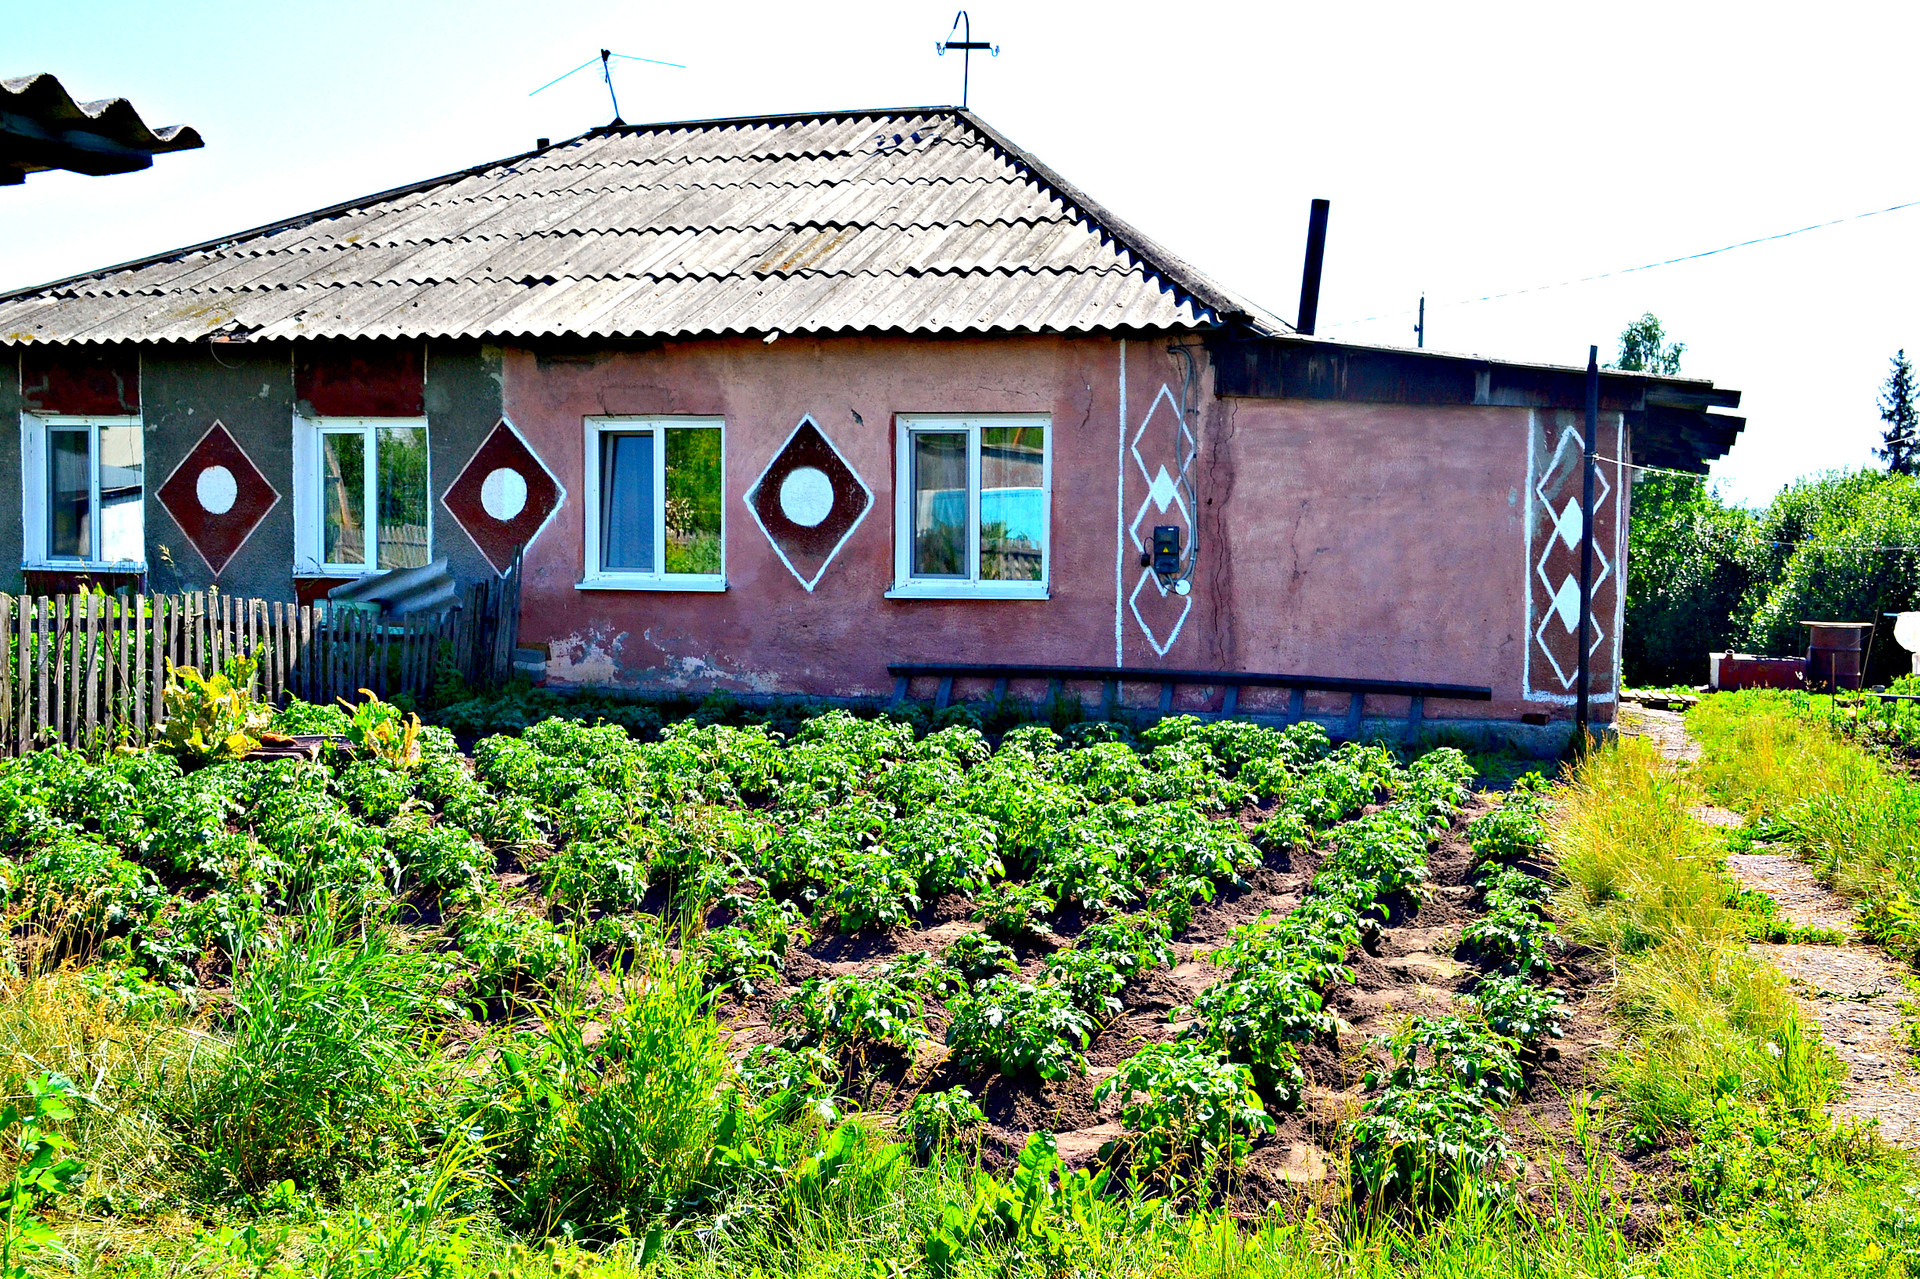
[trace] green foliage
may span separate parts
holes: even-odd
[[[1021,1152],[1010,1184],[982,1173],[974,1176],[969,1200],[945,1204],[935,1225],[924,1235],[922,1272],[930,1279],[954,1279],[965,1263],[988,1249],[1004,1258],[1008,1273],[1075,1274],[1085,1259],[1094,1254],[1106,1229],[1126,1230],[1136,1219],[1115,1212],[1106,1202],[1108,1171],[1066,1170],[1058,1155],[1056,1139],[1050,1132],[1034,1132]]]
[[[1030,1070],[1047,1080],[1086,1072],[1086,1062],[1081,1052],[1090,1040],[1094,1020],[1074,1003],[1070,990],[1058,985],[1033,986],[1010,976],[996,976],[956,995],[948,1006],[952,1018],[946,1038],[957,1063],[965,1069],[992,1066],[1003,1074],[1017,1075]]]
[[[1508,1105],[1520,1094],[1524,1078],[1517,1056],[1518,1042],[1496,1032],[1486,1022],[1451,1015],[1439,1017],[1415,1017],[1383,1042],[1391,1058],[1387,1073],[1371,1072],[1365,1082],[1369,1088],[1384,1084],[1391,1089],[1444,1089],[1464,1093],[1491,1107]]]
[[[472,1099],[463,1121],[475,1130],[493,1159],[504,1210],[512,1220],[539,1231],[606,1236],[623,1228],[642,1233],[655,1217],[696,1197],[708,1186],[718,1150],[737,1119],[728,1087],[734,1068],[696,965],[655,955],[633,970],[616,970],[595,1006],[573,995],[546,1004],[538,1032],[498,1051],[491,1064],[487,1086]],[[585,1030],[596,1019],[605,1025],[601,1037],[589,1044]],[[582,981],[574,989],[591,993],[597,984]]]
[[[344,698],[337,700],[348,718],[344,734],[351,745],[368,758],[390,769],[406,772],[419,762],[421,722],[417,714],[403,715],[399,707],[382,701],[372,690],[363,688],[359,690],[364,700],[357,704],[348,703]]]
[[[1047,918],[1055,908],[1056,902],[1037,885],[1001,881],[977,896],[973,918],[985,924],[989,932],[1001,937],[1016,938],[1051,933],[1052,927]]]
[[[987,1118],[967,1089],[956,1086],[937,1092],[923,1092],[915,1096],[901,1113],[899,1123],[901,1131],[912,1140],[917,1155],[922,1162],[930,1160],[964,1131],[981,1129]]]
[[[1208,1173],[1218,1164],[1237,1165],[1245,1158],[1251,1134],[1272,1128],[1247,1067],[1231,1062],[1216,1049],[1191,1041],[1150,1045],[1128,1060],[1094,1091],[1096,1103],[1116,1096],[1123,1099],[1122,1120],[1135,1136],[1129,1148],[1144,1170],[1174,1170],[1184,1165]]]
[[[432,1084],[421,1073],[422,1013],[433,1007],[428,991],[433,971],[424,959],[392,948],[381,929],[348,932],[322,913],[314,913],[279,948],[254,955],[236,977],[229,1034],[193,1057],[182,1078],[175,1118],[211,1173],[236,1188],[255,1192],[289,1177],[304,1185],[330,1186],[355,1169],[369,1167],[392,1142],[413,1143]]]
[[[1403,1200],[1421,1208],[1443,1208],[1458,1203],[1467,1187],[1479,1179],[1496,1176],[1507,1155],[1506,1133],[1478,1095],[1441,1084],[1408,1088],[1389,1087],[1371,1101],[1365,1114],[1348,1124],[1351,1176],[1356,1194],[1377,1205]]]
[[[1878,398],[1879,415],[1885,426],[1882,443],[1874,452],[1891,474],[1920,475],[1920,389],[1916,383],[1912,364],[1902,348],[1892,359],[1890,371]]]
[[[912,984],[877,975],[808,979],[796,994],[777,1007],[797,1024],[788,1038],[789,1046],[823,1044],[835,1050],[847,1050],[870,1042],[903,1049],[926,1037],[920,1000]]]
[[[1658,318],[1651,313],[1646,313],[1626,327],[1620,335],[1618,355],[1610,367],[1622,370],[1645,372],[1661,376],[1674,376],[1680,373],[1685,344],[1669,338]]]
[[[74,1191],[85,1169],[82,1160],[68,1153],[73,1143],[52,1126],[73,1119],[72,1103],[79,1092],[65,1075],[52,1074],[30,1077],[27,1097],[0,1106],[0,1139],[11,1138],[13,1171],[4,1189],[4,1220],[0,1225],[0,1279],[25,1279],[34,1272],[26,1262],[58,1248],[58,1236],[37,1213],[42,1205]]]
[[[159,740],[160,746],[189,766],[242,758],[260,747],[259,735],[272,720],[272,709],[256,701],[253,691],[258,665],[254,659],[234,656],[214,675],[204,678],[196,668],[167,664],[167,682],[162,692],[166,718]]]
[[[1536,1045],[1545,1037],[1559,1038],[1563,1033],[1558,1019],[1563,1002],[1552,991],[1529,983],[1523,975],[1513,974],[1486,977],[1475,986],[1469,998],[1489,1027],[1497,1034],[1530,1046]]]
[[[969,933],[956,938],[943,953],[943,963],[964,984],[977,983],[997,974],[1016,974],[1019,968],[1014,952],[1009,946],[985,933]]]

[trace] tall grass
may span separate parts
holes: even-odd
[[[424,957],[394,948],[384,930],[350,928],[322,909],[309,914],[277,949],[256,954],[239,969],[226,1035],[203,1037],[179,1068],[176,1088],[164,1100],[207,1169],[238,1190],[255,1191],[288,1178],[303,1187],[336,1187],[349,1175],[387,1160],[419,1157],[418,1127],[439,1100],[434,1080],[440,1061],[427,1011],[432,971]]]
[[[1570,937],[1602,949],[1616,968],[1615,1005],[1633,1038],[1610,1065],[1611,1078],[1640,1136],[1650,1139],[1684,1133],[1724,1097],[1770,1101],[1806,1122],[1816,1120],[1837,1079],[1837,1065],[1803,1024],[1798,1005],[1779,972],[1747,955],[1724,871],[1725,850],[1718,835],[1689,812],[1700,798],[1642,739],[1624,738],[1589,754],[1573,772],[1550,831],[1567,883],[1556,904]]]
[[[1920,785],[1890,771],[1835,730],[1830,700],[1801,694],[1739,693],[1707,697],[1688,716],[1689,727],[1702,743],[1701,779],[1713,797],[1784,836],[1830,887],[1862,903],[1862,924],[1869,934],[1905,956],[1920,954]]]
[[[471,1118],[494,1148],[514,1218],[539,1232],[564,1229],[590,1233],[640,1228],[677,1207],[689,1207],[707,1188],[725,1126],[739,1123],[732,1064],[697,962],[656,950],[607,979],[578,982],[552,998],[537,1031],[499,1049],[484,1093],[473,1105]]]

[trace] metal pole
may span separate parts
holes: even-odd
[[[1586,383],[1582,494],[1582,522],[1575,729],[1577,749],[1585,750],[1589,737],[1591,671],[1589,657],[1592,616],[1592,588],[1594,545],[1594,503],[1599,384],[1597,346],[1591,346]]]
[[[1425,306],[1425,298],[1423,293],[1419,300],[1419,306],[1418,321],[1416,325],[1416,342],[1417,348],[1424,348],[1424,336],[1425,324],[1424,320]]]

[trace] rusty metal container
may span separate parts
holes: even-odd
[[[1874,627],[1873,623],[1821,622],[1801,621],[1809,631],[1809,645],[1806,661],[1806,684],[1810,691],[1830,693],[1841,690],[1857,691],[1862,689],[1866,654]]]
[[[1796,689],[1802,687],[1807,660],[1801,657],[1771,658],[1730,652],[1709,654],[1710,668],[1709,686],[1716,691],[1729,691],[1745,689]]]

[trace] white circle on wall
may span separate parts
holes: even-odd
[[[224,465],[213,465],[202,470],[196,478],[195,490],[197,501],[206,512],[216,515],[224,514],[231,510],[237,499],[237,482],[232,472]]]
[[[782,482],[779,493],[779,502],[782,513],[794,523],[806,527],[816,527],[828,517],[834,505],[834,494],[831,480],[823,471],[812,467],[800,467],[789,473]]]
[[[501,522],[510,521],[523,511],[527,501],[527,483],[518,470],[503,467],[492,470],[484,479],[481,488],[481,504],[488,515]]]

